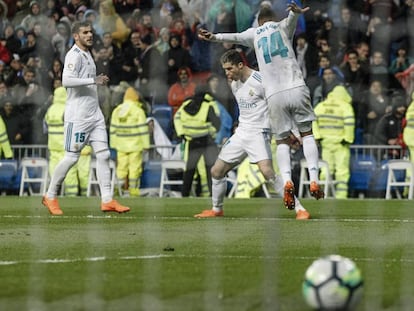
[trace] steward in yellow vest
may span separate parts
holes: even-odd
[[[0,115],[0,158],[4,153],[4,158],[9,159],[13,158],[13,153],[10,144],[9,139],[7,133],[7,129],[2,117]]]
[[[322,152],[322,159],[328,162],[329,170],[334,176],[336,183],[335,197],[341,199],[348,198],[348,183],[350,175],[350,144],[354,143],[355,120],[354,111],[352,105],[352,98],[344,86],[338,85],[327,95],[327,99],[317,104],[314,110],[318,120],[313,122],[313,132],[316,140],[320,141]],[[324,174],[323,170],[321,173]]]
[[[117,179],[124,182],[128,185],[129,194],[132,196],[139,196],[140,178],[142,174],[143,158],[143,153],[144,149],[149,149],[150,144],[148,124],[146,123],[147,117],[143,108],[143,104],[138,93],[133,87],[129,87],[124,94],[123,102],[114,109],[111,116],[110,133],[110,143],[111,147],[117,150]]]
[[[184,159],[186,162],[186,169],[184,173],[183,182],[182,196],[187,197],[189,196],[195,171],[201,156],[203,156],[205,163],[209,190],[211,196],[211,168],[214,164],[218,154],[218,148],[214,140],[215,136],[221,125],[219,109],[213,97],[207,92],[203,86],[198,86],[193,97],[184,101],[174,116],[174,124],[177,135],[185,140],[185,148]]]

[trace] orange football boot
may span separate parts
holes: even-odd
[[[222,210],[218,212],[216,212],[211,209],[209,210],[205,210],[203,211],[199,214],[194,215],[195,218],[205,218],[216,217],[220,217],[224,216],[224,212]]]
[[[62,215],[63,213],[63,212],[60,208],[57,198],[52,199],[48,198],[45,194],[45,196],[43,196],[42,203],[44,206],[48,208],[50,214],[55,215]]]
[[[101,203],[101,211],[106,212],[113,212],[122,213],[129,212],[130,210],[130,208],[122,205],[115,200],[111,200],[110,202],[106,203]]]

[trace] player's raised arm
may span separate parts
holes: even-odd
[[[202,40],[210,41],[215,40],[215,35],[211,32],[205,29],[201,28],[200,28],[198,32],[198,38]]]
[[[287,7],[287,11],[291,11],[298,14],[302,14],[310,10],[310,7],[305,7],[305,1],[302,1],[302,8],[297,5],[293,0]]]

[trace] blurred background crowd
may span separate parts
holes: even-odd
[[[123,93],[128,86],[133,86],[145,100],[148,116],[154,106],[168,104],[176,111],[186,97],[193,95],[196,84],[209,82],[212,94],[226,108],[233,120],[237,121],[237,110],[219,62],[220,55],[227,49],[238,48],[243,52],[249,65],[256,68],[254,51],[229,44],[212,43],[198,40],[197,29],[203,27],[215,32],[239,32],[257,24],[257,13],[261,5],[271,6],[282,18],[286,16],[286,1],[234,0],[21,0],[0,0],[0,107],[11,144],[47,144],[47,135],[43,130],[43,117],[51,102],[54,89],[60,86],[64,55],[73,43],[70,31],[73,21],[88,20],[94,25],[95,43],[92,50],[97,66],[97,73],[104,73],[110,76],[109,86],[99,88],[100,103],[109,124],[111,112],[122,100]],[[316,0],[306,2],[312,9],[300,19],[294,41],[298,59],[311,91],[314,106],[325,99],[330,91],[338,84],[344,85],[351,95],[356,121],[355,143],[380,143],[375,130],[376,124],[385,114],[398,110],[399,105],[408,106],[414,86],[411,72],[414,71],[414,5],[412,0],[327,1]]]

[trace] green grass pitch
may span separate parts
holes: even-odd
[[[0,200],[0,310],[181,310],[278,310],[294,311],[309,310],[302,297],[301,288],[304,272],[313,260],[323,255],[335,253],[352,258],[361,269],[364,279],[364,296],[357,310],[412,310],[414,302],[414,201],[400,200],[302,200],[313,217],[308,221],[294,220],[294,213],[283,208],[281,199],[266,199],[258,198],[242,200],[233,199],[225,201],[225,217],[212,219],[194,219],[193,215],[210,206],[210,198],[144,198],[119,200],[133,208],[129,214],[104,214],[99,211],[99,198],[60,198],[64,216],[50,216],[37,197],[24,197],[2,196]]]

